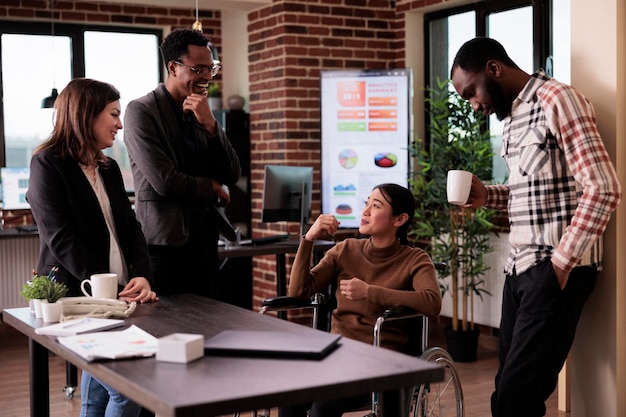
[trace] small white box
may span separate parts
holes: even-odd
[[[158,339],[158,346],[156,356],[156,360],[160,361],[180,363],[187,363],[197,359],[204,355],[204,336],[199,334],[174,333]]]

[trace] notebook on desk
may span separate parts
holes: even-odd
[[[319,332],[304,333],[296,332],[264,331],[242,330],[227,330],[205,340],[204,349],[206,355],[229,355],[298,358],[322,359],[338,346],[341,335]]]

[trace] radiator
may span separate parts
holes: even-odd
[[[31,278],[33,269],[37,264],[39,249],[39,239],[37,235],[20,237],[6,237],[0,238],[0,311],[6,308],[21,307],[27,306],[28,302],[24,298],[19,295],[23,285],[27,280]]]

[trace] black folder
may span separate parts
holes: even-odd
[[[296,358],[322,359],[338,346],[341,336],[320,331],[303,333],[296,332],[239,330],[227,330],[205,340],[204,349],[206,355],[252,356]]]

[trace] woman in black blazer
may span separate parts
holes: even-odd
[[[151,288],[152,275],[146,243],[125,191],[119,167],[114,160],[105,156],[101,150],[112,146],[117,132],[121,127],[119,93],[112,85],[89,79],[75,79],[70,82],[57,98],[55,105],[55,123],[51,136],[35,150],[31,163],[29,188],[27,198],[39,230],[41,243],[37,272],[45,275],[54,267],[59,267],[55,277],[69,287],[69,295],[81,295],[80,282],[95,273],[112,272],[118,273],[119,298],[129,301],[148,302],[158,300]],[[139,414],[141,407],[83,372],[81,386],[81,416],[103,416],[114,408],[118,410],[114,415],[131,417]]]

